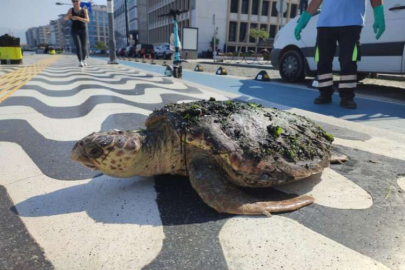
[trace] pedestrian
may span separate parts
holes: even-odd
[[[90,22],[87,9],[81,8],[80,4],[80,0],[72,0],[73,8],[70,8],[63,20],[72,20],[71,33],[72,37],[74,41],[76,47],[76,51],[79,62],[79,67],[87,66],[86,55],[87,57],[87,37],[86,24]]]
[[[317,61],[318,73],[318,77],[320,96],[314,100],[314,104],[328,104],[332,102],[333,88],[332,64],[336,49],[337,43],[339,44],[339,60],[341,69],[339,85],[340,105],[346,108],[353,109],[357,108],[357,104],[354,102],[355,92],[357,85],[357,61],[360,61],[360,36],[362,28],[364,25],[366,5],[366,0],[312,0],[309,5],[306,11],[303,12],[295,29],[295,38],[300,41],[302,31],[323,2],[317,26],[317,43],[315,51],[315,61]],[[373,8],[374,20],[373,28],[376,35],[376,39],[379,39],[385,29],[384,8],[382,4],[382,0],[369,0]]]

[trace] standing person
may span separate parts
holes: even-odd
[[[337,43],[340,43],[339,60],[341,68],[339,86],[339,92],[341,100],[340,105],[345,108],[354,109],[358,107],[354,100],[354,92],[357,86],[357,61],[360,61],[360,36],[362,28],[364,24],[366,4],[366,0],[312,0],[306,11],[303,12],[295,29],[295,36],[298,41],[301,37],[301,31],[305,28],[311,17],[317,10],[323,1],[323,4],[317,26],[318,30],[317,37],[317,43],[315,55],[315,59],[318,63],[318,76],[320,96],[314,100],[314,104],[331,104],[333,92],[333,84],[332,65]],[[377,41],[385,30],[384,8],[382,4],[382,0],[369,0],[373,8],[375,22],[373,26]]]
[[[71,34],[75,44],[76,48],[77,56],[79,60],[79,67],[87,66],[86,55],[87,57],[87,36],[86,25],[89,21],[88,13],[87,9],[82,9],[80,6],[80,0],[72,0],[73,8],[70,8],[63,20],[71,19],[72,23],[71,30]]]

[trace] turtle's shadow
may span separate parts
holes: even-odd
[[[88,182],[61,189],[41,195],[32,197],[15,205],[11,210],[22,217],[38,217],[58,215],[81,212],[85,212],[96,222],[111,224],[132,224],[158,226],[168,225],[197,224],[221,220],[233,217],[233,215],[219,213],[206,205],[192,187],[187,177],[167,175],[156,176],[154,182],[152,178],[135,177],[128,179],[118,179],[103,175]],[[260,200],[278,200],[295,197],[270,188],[262,188],[260,189],[243,189],[254,198]]]
[[[16,214],[25,217],[39,217],[59,215],[82,212],[86,212],[90,218],[97,222],[111,224],[132,224],[162,226],[159,216],[159,212],[155,202],[156,198],[153,179],[147,178],[136,177],[128,179],[117,179],[103,175],[88,182],[61,189],[41,195],[35,196],[15,205],[12,209]]]

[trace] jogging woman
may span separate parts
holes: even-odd
[[[86,25],[89,21],[88,13],[87,9],[82,9],[80,6],[80,0],[72,0],[73,8],[69,9],[69,10],[64,18],[64,20],[70,19],[72,22],[71,30],[71,34],[75,44],[80,67],[87,66],[86,58],[87,54],[87,38]]]

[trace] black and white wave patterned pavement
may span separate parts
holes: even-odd
[[[326,169],[324,173],[302,182],[274,189],[251,191],[260,198],[283,198],[298,194],[312,194],[317,203],[298,211],[266,217],[246,217],[218,214],[205,205],[191,187],[187,178],[167,175],[150,178],[115,179],[84,168],[70,161],[69,154],[75,141],[94,131],[113,129],[136,129],[141,127],[148,114],[167,103],[214,98],[225,101],[226,96],[201,87],[197,87],[125,66],[108,66],[105,61],[91,59],[87,68],[78,68],[74,56],[65,56],[46,69],[0,104],[0,269],[278,269],[405,269],[405,146],[403,142],[372,136],[364,129],[344,128],[341,120],[322,125],[336,136],[335,148],[351,157],[349,162]]]

